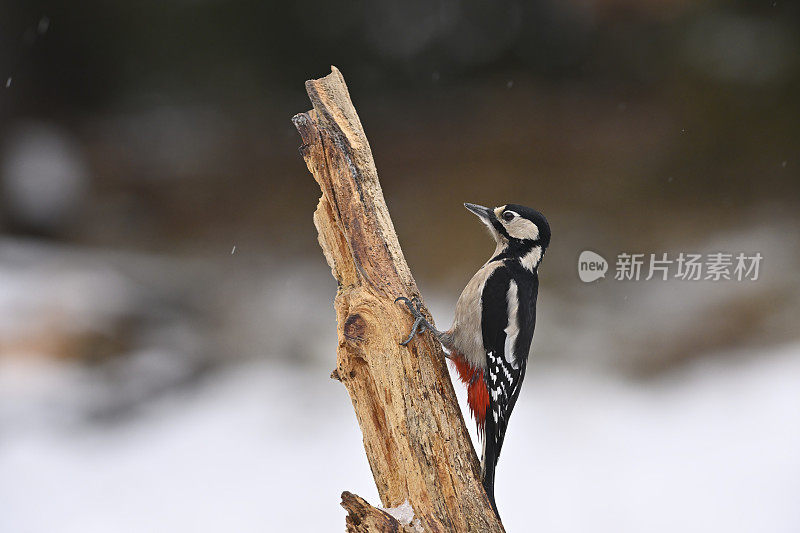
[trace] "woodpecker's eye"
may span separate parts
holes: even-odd
[[[506,211],[502,214],[502,218],[506,221],[510,221],[516,216],[514,212],[510,211]]]

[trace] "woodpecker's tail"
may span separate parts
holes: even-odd
[[[495,422],[491,417],[487,417],[486,421],[481,466],[483,485],[493,509],[498,518],[500,518],[495,499],[494,492],[495,470],[499,454],[497,428]]]

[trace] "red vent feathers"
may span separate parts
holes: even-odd
[[[476,421],[479,435],[483,436],[486,412],[489,404],[489,397],[483,376],[483,370],[474,367],[469,364],[464,357],[459,354],[452,354],[451,359],[454,363],[462,382],[466,384],[468,393],[467,400],[472,414]]]

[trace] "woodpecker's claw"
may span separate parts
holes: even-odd
[[[409,299],[405,297],[398,297],[394,302],[402,301],[408,308],[411,313],[415,318],[415,320],[410,333],[407,339],[399,344],[405,346],[411,341],[416,334],[420,333],[424,333],[429,325],[421,310],[421,301],[416,297]]]
[[[408,308],[412,314],[416,317],[422,316],[421,305],[421,301],[416,296],[409,299],[405,297],[400,297],[396,298],[395,302],[402,301]]]
[[[413,325],[410,333],[408,337],[405,341],[401,342],[400,341],[400,345],[405,346],[413,339],[416,334],[420,333],[424,333],[426,330],[425,321],[424,317],[417,317]]]

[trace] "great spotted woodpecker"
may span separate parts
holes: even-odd
[[[428,329],[443,346],[447,355],[454,363],[461,380],[468,389],[468,403],[483,441],[481,467],[484,487],[492,506],[497,514],[494,492],[495,470],[511,413],[519,395],[535,327],[538,286],[538,267],[549,244],[551,235],[549,224],[543,215],[537,211],[520,205],[510,204],[492,209],[466,202],[465,207],[480,218],[488,228],[497,245],[492,257],[482,266],[467,284],[457,302],[453,326],[447,331],[437,331],[423,315],[417,299],[399,298],[416,318],[409,337],[400,344],[407,345],[416,334]]]

